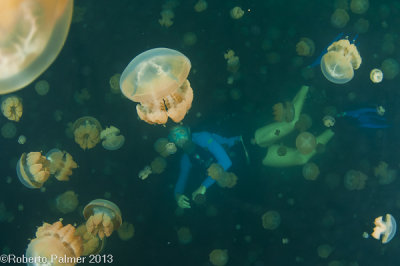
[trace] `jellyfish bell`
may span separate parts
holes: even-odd
[[[50,163],[40,152],[31,152],[27,154],[23,153],[17,163],[16,169],[18,177],[20,181],[25,187],[33,189],[37,188],[41,188],[43,184],[47,181],[50,175],[50,171],[49,167]]]
[[[85,224],[82,224],[76,228],[75,235],[81,236],[83,249],[82,254],[82,256],[87,256],[91,254],[98,254],[104,249],[106,240],[104,239],[101,240],[97,235],[93,235],[88,232]]]
[[[374,222],[375,226],[372,233],[371,232],[371,236],[378,240],[381,239],[382,244],[385,244],[391,241],[395,235],[397,227],[396,221],[392,215],[390,214],[386,214],[385,218],[385,222],[382,218],[382,216],[377,217]]]
[[[129,99],[139,103],[136,107],[139,118],[150,124],[165,124],[169,117],[175,122],[179,122],[183,119],[190,108],[193,98],[193,91],[187,78],[191,67],[190,60],[184,55],[178,51],[166,48],[155,48],[144,52],[135,57],[128,65],[122,73],[120,81],[121,92]]]
[[[55,59],[59,53],[66,39],[71,21],[73,5],[73,0],[2,0],[0,3],[0,9],[2,13],[0,20],[0,52],[1,56],[0,65],[0,94],[10,93],[18,90],[28,85],[46,70]]]
[[[117,150],[122,147],[125,141],[125,137],[122,135],[120,135],[120,130],[113,126],[111,126],[101,131],[100,135],[100,139],[104,141],[102,141],[102,146],[107,150]]]
[[[322,72],[325,77],[330,81],[337,84],[343,84],[348,82],[352,79],[354,75],[354,71],[360,67],[362,60],[360,56],[356,46],[352,44],[346,39],[342,39],[333,43],[328,47],[327,52],[323,56],[320,63]]]
[[[299,134],[296,139],[296,147],[301,154],[308,154],[315,150],[317,144],[316,139],[314,135],[308,132],[303,132]]]

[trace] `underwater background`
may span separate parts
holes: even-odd
[[[175,1],[173,23],[170,27],[160,26],[159,19],[165,1],[131,1],[75,0],[73,21],[65,45],[56,60],[37,80],[48,80],[51,90],[44,96],[38,95],[34,88],[35,82],[14,94],[23,99],[24,113],[20,121],[16,123],[17,133],[12,139],[0,138],[1,183],[0,190],[0,249],[3,254],[24,254],[30,239],[34,238],[37,227],[44,222],[52,223],[62,218],[64,224],[79,224],[83,222],[82,209],[90,200],[106,197],[120,207],[123,221],[133,223],[135,230],[134,237],[124,242],[115,233],[107,239],[103,254],[112,254],[116,265],[212,265],[208,256],[213,249],[227,249],[229,257],[227,265],[251,266],[278,265],[399,265],[399,236],[384,245],[378,240],[363,237],[363,232],[372,233],[374,218],[389,213],[395,218],[400,217],[399,177],[386,184],[381,185],[373,170],[382,161],[398,171],[399,131],[400,114],[398,76],[375,84],[369,78],[370,70],[380,67],[387,57],[399,61],[400,1],[369,1],[369,8],[365,14],[353,14],[348,7],[349,21],[343,28],[336,28],[331,23],[331,15],[342,1],[273,1],[208,1],[207,9],[198,13],[193,9],[197,1]],[[138,119],[135,103],[111,91],[109,80],[115,73],[121,73],[129,62],[140,53],[157,46],[178,50],[190,59],[192,66],[189,77],[194,94],[192,106],[182,123],[195,132],[206,130],[228,137],[242,135],[250,156],[250,165],[246,161],[242,147],[238,144],[229,151],[233,164],[231,169],[238,177],[237,185],[230,189],[214,186],[207,191],[206,203],[184,210],[178,210],[173,191],[179,172],[179,156],[169,156],[165,172],[142,181],[137,175],[157,154],[152,145],[158,138],[167,136],[174,123],[170,121],[164,126],[148,124]],[[301,166],[275,168],[261,165],[267,149],[251,144],[256,129],[273,122],[272,107],[277,102],[290,101],[303,84],[311,86],[302,112],[312,117],[313,125],[308,131],[316,135],[325,129],[322,119],[328,107],[333,107],[339,112],[366,107],[384,106],[390,127],[385,129],[361,128],[350,119],[338,118],[333,129],[335,135],[322,152],[311,159],[319,166],[320,174],[314,181],[304,179]],[[20,184],[14,167],[23,152],[47,151],[55,147],[68,151],[79,165],[68,182],[47,181],[45,191],[31,190]],[[351,39],[357,36],[356,45],[363,61],[350,83],[339,85],[327,81],[318,66],[312,69],[307,68],[341,31]],[[94,149],[82,150],[67,131],[68,124],[83,116],[94,116],[104,126],[115,125],[125,137],[125,144],[118,151],[106,151],[99,143]],[[63,215],[54,206],[55,197],[70,189],[78,195],[79,205],[74,212]],[[347,190],[344,184],[345,174],[352,169],[369,176],[362,190]],[[315,54],[310,57],[298,57],[295,46],[303,36],[315,42]],[[281,222],[276,230],[263,229],[261,215],[270,210],[280,213]],[[240,59],[240,68],[233,74],[228,71],[224,54],[231,48]],[[176,232],[182,227],[189,227],[193,239],[187,244],[180,243]],[[360,18],[369,20],[367,32],[358,32],[354,25]],[[232,19],[229,10],[238,5],[246,12],[240,19]],[[317,250],[322,245],[329,245],[330,251],[327,257],[321,257]],[[295,146],[296,133],[280,141],[289,146]],[[186,44],[183,37],[190,32],[196,36],[195,43]],[[17,141],[19,135],[27,136],[26,144],[20,145]],[[198,184],[205,177],[193,172],[190,178],[198,178]],[[2,115],[0,127],[9,121]],[[87,97],[80,97],[83,89]],[[234,75],[233,82],[226,82]]]

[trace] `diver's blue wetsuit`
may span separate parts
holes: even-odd
[[[387,128],[391,126],[386,122],[386,118],[385,117],[378,114],[376,108],[362,108],[360,109],[351,111],[347,111],[342,113],[337,116],[342,117],[350,117],[355,119],[358,120],[359,126],[365,128]]]
[[[217,163],[221,165],[225,171],[231,167],[232,163],[229,157],[224,149],[221,145],[225,144],[229,147],[232,147],[235,143],[235,142],[240,140],[240,137],[225,138],[216,134],[207,132],[192,133],[192,142],[198,146],[202,148],[207,149],[215,158]],[[181,159],[180,171],[179,178],[176,184],[174,192],[176,194],[183,194],[186,184],[189,173],[192,166],[189,155],[186,153],[184,153]],[[201,184],[207,188],[208,188],[216,182],[209,175]]]

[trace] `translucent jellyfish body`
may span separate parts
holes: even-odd
[[[122,135],[118,135],[120,134],[120,130],[114,126],[110,126],[103,130],[100,134],[100,138],[102,141],[102,146],[107,150],[117,150],[122,147],[125,141],[125,137]]]
[[[138,177],[143,180],[148,178],[148,177],[152,172],[152,168],[149,166],[145,166],[144,169],[139,172]]]
[[[152,173],[157,174],[161,174],[165,169],[167,164],[166,160],[162,157],[157,156],[153,161],[152,161],[150,165]]]
[[[84,116],[76,120],[73,125],[74,138],[76,143],[80,145],[83,150],[94,148],[100,141],[100,133],[102,129],[100,122],[96,118],[88,116]]]
[[[373,237],[378,240],[381,239],[382,244],[385,244],[391,241],[394,236],[396,232],[397,228],[396,222],[394,218],[391,214],[386,214],[385,218],[385,222],[382,218],[382,216],[377,217],[374,222],[375,226],[371,235]]]
[[[134,228],[133,224],[127,222],[123,222],[119,229],[117,231],[118,235],[121,240],[126,241],[130,239],[134,236]]]
[[[344,179],[344,185],[346,189],[351,190],[360,190],[364,189],[366,181],[368,178],[365,174],[360,171],[352,170],[350,170],[346,172]]]
[[[50,171],[49,167],[50,163],[40,152],[31,152],[27,154],[23,153],[17,163],[16,169],[18,178],[22,184],[29,188],[40,188],[48,179],[50,175]]]
[[[350,7],[351,11],[356,14],[362,14],[366,12],[368,10],[369,6],[369,0],[351,0]]]
[[[231,188],[235,186],[237,182],[237,178],[236,174],[235,174],[231,172],[224,172],[221,177],[217,180],[217,184],[221,187],[226,188]]]
[[[214,249],[209,255],[209,259],[213,266],[223,266],[227,264],[229,257],[228,258],[228,253],[226,249],[222,250],[223,249]]]
[[[308,132],[301,132],[296,139],[296,146],[300,153],[304,154],[308,154],[315,150],[317,143],[316,144],[316,139],[313,134],[312,134]]]
[[[122,223],[122,219],[120,210],[117,205],[107,200],[101,199],[96,199],[87,204],[83,210],[83,214],[86,220],[87,220],[86,225],[87,231],[93,235],[98,235],[102,239],[111,235],[114,230],[118,230]]]
[[[150,124],[165,124],[169,116],[174,122],[179,122],[183,119],[190,108],[193,98],[193,91],[187,78],[191,67],[191,63],[187,57],[178,51],[166,48],[156,48],[144,52],[135,57],[124,70],[121,76],[120,83],[122,93],[129,99],[139,103],[136,107],[139,118]]]
[[[290,102],[288,101],[284,103],[278,103],[273,106],[273,113],[275,121],[281,122],[284,121],[289,122],[293,121],[295,114],[294,105]]]
[[[237,7],[235,7],[230,10],[230,14],[231,18],[236,19],[240,19],[244,14],[244,12],[241,7],[235,6]]]
[[[154,144],[154,148],[162,157],[166,157],[175,153],[176,153],[177,149],[175,143],[167,141],[169,140],[165,138],[159,138]]]
[[[51,265],[75,265],[82,253],[83,248],[81,237],[75,234],[75,228],[70,224],[63,226],[61,222],[59,221],[52,224],[45,223],[36,230],[36,238],[32,239],[29,244],[26,251],[26,257],[31,258],[46,257],[49,263],[53,259]],[[57,259],[67,258],[75,261],[70,263],[63,263]],[[31,264],[35,266],[40,264]]]
[[[85,224],[81,224],[77,229],[76,227],[75,235],[81,236],[83,248],[82,256],[86,256],[92,254],[96,254],[100,253],[103,249],[105,245],[105,239],[101,240],[97,235],[93,235],[88,232]]]
[[[74,169],[78,167],[78,166],[70,154],[64,151],[61,151],[57,149],[51,149],[46,155],[47,160],[50,162],[50,172],[57,180],[62,181],[68,181],[70,176],[72,175],[72,169]]]
[[[354,71],[360,67],[362,60],[360,56],[356,46],[352,44],[346,39],[342,39],[332,44],[328,47],[327,52],[321,59],[321,69],[324,76],[330,81],[337,84],[343,84],[348,82],[352,79],[354,75]]]
[[[380,83],[382,81],[383,77],[383,73],[380,69],[374,68],[376,69],[372,69],[370,73],[370,80],[374,83]]]
[[[69,190],[71,191],[67,191],[57,196],[55,200],[56,207],[61,213],[66,214],[74,211],[78,205],[79,203],[77,194],[74,193],[76,192]]]
[[[36,91],[38,95],[42,96],[46,95],[49,91],[50,87],[49,83],[45,80],[41,80],[37,82],[36,81],[35,87],[35,91]]]
[[[300,40],[296,45],[296,51],[299,56],[312,56],[314,53],[315,49],[315,45],[313,41],[313,40],[304,37],[300,39]]]
[[[281,220],[280,214],[278,212],[274,211],[271,210],[264,213],[262,217],[262,224],[264,228],[270,230],[274,230],[279,227]]]
[[[1,56],[0,65],[0,94],[6,94],[21,89],[29,84],[45,71],[58,55],[66,39],[72,16],[73,0],[2,0],[0,3],[0,10],[2,10],[2,15],[0,21],[1,34],[0,37],[0,52]]]
[[[331,16],[331,24],[336,28],[341,28],[345,27],[348,22],[350,18],[346,10],[342,9],[336,9],[332,15]]]
[[[319,168],[316,164],[311,162],[304,165],[302,170],[303,176],[306,180],[316,180],[319,174],[320,173]]]
[[[178,229],[177,233],[178,239],[181,244],[188,244],[192,242],[192,235],[190,229],[187,227],[182,227]]]
[[[2,100],[1,106],[1,110],[3,114],[7,119],[18,122],[20,119],[23,113],[23,107],[21,98],[14,95],[5,96]]]

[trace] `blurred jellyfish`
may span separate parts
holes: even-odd
[[[187,227],[180,227],[177,232],[178,239],[180,243],[185,245],[191,243],[192,241],[192,235],[190,229]]]
[[[281,222],[281,218],[279,213],[275,211],[271,210],[264,213],[262,217],[262,224],[264,228],[264,229],[273,230],[277,229],[279,226]]]
[[[98,235],[102,239],[111,235],[114,230],[118,230],[122,223],[121,212],[117,205],[107,200],[101,199],[96,199],[87,204],[83,210],[83,214],[86,220],[87,220],[86,225],[87,231],[93,235]]]
[[[183,44],[186,46],[192,46],[196,44],[197,40],[197,35],[195,33],[191,32],[186,32],[183,37]]]
[[[327,53],[324,54],[321,60],[321,69],[324,76],[330,81],[337,84],[343,84],[348,82],[352,79],[354,75],[354,71],[360,67],[362,60],[360,56],[356,46],[352,44],[346,39],[342,39],[331,44],[327,49]]]
[[[202,12],[206,10],[208,5],[208,3],[204,0],[198,0],[195,5],[194,8],[195,11],[198,12]]]
[[[376,68],[374,69],[372,69],[370,73],[370,80],[374,83],[379,83],[381,82],[383,78],[383,74],[381,70]]]
[[[214,249],[209,255],[209,259],[213,266],[225,266],[227,263],[229,258],[227,249],[221,250],[223,249]]]
[[[237,6],[235,7],[230,10],[230,14],[231,18],[235,19],[239,19],[243,17],[244,13],[243,9],[240,7]]]
[[[334,12],[331,16],[331,24],[336,28],[342,28],[346,26],[350,18],[346,10],[338,8]]]
[[[316,180],[319,174],[320,173],[319,168],[315,163],[311,162],[304,165],[302,170],[303,176],[306,180]]]
[[[191,67],[191,63],[187,57],[178,51],[166,48],[156,48],[144,52],[134,58],[125,69],[121,75],[120,84],[122,93],[129,99],[139,103],[136,107],[139,118],[150,124],[165,124],[169,116],[175,122],[180,122],[185,116],[187,112],[191,107],[193,96],[193,91],[187,78]]]
[[[163,9],[160,13],[161,17],[158,21],[160,25],[165,27],[167,28],[173,25],[173,19],[175,15],[172,9]]]
[[[0,94],[6,94],[21,89],[29,84],[45,71],[58,55],[66,39],[71,21],[73,5],[73,0],[60,1],[48,0],[2,0],[0,3],[0,9],[3,12],[0,21],[1,26],[0,49],[1,58],[0,71]]]
[[[1,110],[3,114],[7,119],[18,122],[20,119],[23,113],[23,109],[22,100],[21,98],[14,95],[11,95],[3,97],[1,105]]]
[[[397,227],[396,222],[394,218],[391,214],[386,214],[385,219],[385,221],[383,221],[382,216],[377,217],[374,222],[375,226],[372,233],[371,232],[371,236],[378,240],[380,239],[383,244],[390,242],[395,235]]]
[[[41,80],[37,82],[36,81],[35,87],[34,85],[35,90],[38,95],[42,96],[46,95],[49,91],[50,88],[49,83],[45,80]]]
[[[79,91],[75,91],[74,96],[74,98],[75,102],[82,105],[91,98],[91,96],[88,89],[86,88],[84,88]]]
[[[165,169],[167,164],[166,160],[162,157],[157,156],[153,161],[152,161],[150,165],[152,172],[152,173],[157,174],[161,174]]]
[[[384,60],[381,65],[381,69],[385,78],[386,79],[390,80],[395,78],[399,73],[400,72],[400,68],[399,64],[395,59],[391,58],[388,58]]]
[[[6,207],[4,203],[5,202],[0,202],[0,222],[7,222],[9,223],[13,221],[15,217],[14,216],[10,211],[7,211]]]
[[[117,231],[118,235],[121,240],[126,241],[130,239],[134,236],[134,228],[133,224],[127,222],[123,222],[120,227]]]
[[[207,168],[208,176],[215,180],[218,180],[226,173],[221,165],[217,163],[212,163],[208,169]]]
[[[278,103],[273,106],[273,110],[274,120],[279,122],[286,121],[284,122],[289,122],[293,121],[295,114],[294,106],[292,102],[291,102],[288,101],[283,104],[284,103]]]
[[[88,232],[85,224],[81,224],[77,229],[76,227],[75,235],[81,236],[83,248],[82,256],[87,256],[91,254],[96,254],[100,253],[103,249],[105,245],[105,239],[100,239],[97,235],[93,235]]]
[[[344,179],[344,186],[349,190],[360,190],[364,189],[365,185],[365,183],[368,178],[365,174],[360,171],[352,170],[350,170],[346,172]]]
[[[80,145],[83,150],[90,149],[96,146],[100,141],[100,133],[102,129],[100,122],[96,118],[88,116],[84,116],[76,120],[73,125],[73,130],[75,142]]]
[[[18,138],[18,143],[22,145],[23,143],[24,145],[26,141],[26,137],[24,135],[20,135]]]
[[[104,141],[102,141],[102,146],[107,150],[117,150],[122,147],[125,141],[125,137],[122,135],[118,135],[120,134],[120,130],[113,126],[111,126],[101,131],[100,135],[100,139]]]
[[[363,18],[360,18],[355,22],[354,27],[355,31],[360,34],[365,33],[368,31],[369,27],[369,21]]]
[[[237,177],[234,173],[230,172],[224,172],[224,173],[218,180],[217,178],[217,183],[220,187],[227,188],[231,188],[235,186],[237,182]]]
[[[152,172],[152,168],[149,166],[145,166],[144,169],[139,172],[138,177],[143,180],[148,178],[148,177]]]
[[[309,115],[305,114],[301,114],[299,117],[298,121],[295,123],[295,127],[298,131],[303,132],[311,128],[312,124],[312,119]]]
[[[115,94],[119,94],[120,92],[120,80],[121,74],[117,73],[111,77],[109,81],[111,92]]]
[[[6,122],[1,128],[1,134],[4,138],[9,139],[16,137],[17,129],[14,123],[10,122]]]
[[[296,51],[299,56],[311,56],[314,54],[315,50],[315,46],[314,42],[310,39],[308,38],[302,37],[298,43],[296,45]]]
[[[329,127],[327,128],[334,126],[335,122],[335,118],[333,116],[327,115],[325,116],[324,116],[322,120],[325,127]]]
[[[16,169],[18,178],[23,185],[29,188],[40,188],[46,182],[50,175],[50,171],[49,167],[50,163],[40,152],[31,152],[27,154],[23,153],[17,163]]]
[[[224,58],[227,60],[227,70],[232,73],[236,73],[239,69],[240,65],[240,61],[238,56],[236,56],[234,51],[233,50],[229,50],[224,54]]]
[[[71,190],[69,190],[57,196],[55,200],[55,203],[57,210],[64,214],[66,214],[74,211],[77,207],[79,203],[77,194],[75,194],[75,192]]]
[[[316,139],[313,134],[312,134],[308,132],[303,132],[299,134],[296,139],[296,147],[301,154],[308,154],[315,150],[316,146],[317,146]]]
[[[72,175],[72,169],[74,169],[78,167],[78,166],[70,154],[65,151],[61,151],[57,149],[51,149],[46,155],[47,160],[50,162],[50,172],[57,180],[62,181],[67,181],[69,180],[69,176]]]
[[[318,256],[321,258],[325,258],[324,259],[329,257],[329,256],[333,251],[334,250],[333,247],[328,244],[322,244],[324,245],[319,245],[317,249]]]
[[[351,11],[356,14],[362,14],[366,12],[368,10],[369,6],[369,0],[351,0],[350,7]]]
[[[229,92],[230,95],[232,99],[237,101],[241,99],[242,95],[242,93],[240,89],[236,88],[232,88]]]
[[[62,259],[66,258],[69,260],[74,260],[75,262],[65,265],[75,265],[79,260],[79,258],[82,254],[83,249],[81,237],[75,234],[75,227],[70,224],[63,226],[60,220],[52,224],[45,223],[36,230],[36,238],[32,239],[29,244],[26,251],[26,257],[31,258],[46,257],[50,263],[51,260],[53,265],[64,265]]]
[[[381,184],[386,185],[391,183],[396,179],[397,175],[397,171],[393,169],[389,169],[388,166],[389,165],[385,162],[381,161],[378,166],[374,168],[374,174],[377,178],[378,176],[378,183]]]
[[[176,153],[177,149],[176,145],[172,142],[169,142],[167,138],[159,138],[154,144],[154,148],[162,157],[166,157],[168,156]]]

